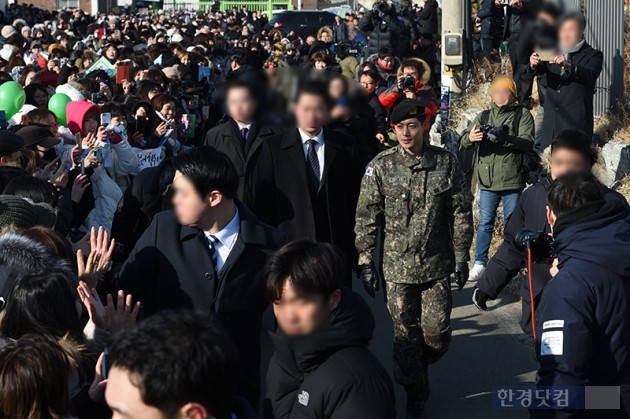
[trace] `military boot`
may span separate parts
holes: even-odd
[[[421,390],[418,386],[414,385],[409,385],[404,387],[407,395],[406,410],[406,419],[425,419],[425,400],[421,396]]]

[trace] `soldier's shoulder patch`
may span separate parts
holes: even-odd
[[[374,161],[380,160],[381,159],[387,156],[391,155],[395,153],[397,149],[397,146],[395,146],[387,149],[379,153],[373,160]]]
[[[365,174],[363,175],[372,177],[374,173],[374,168],[370,166],[367,166],[366,169]]]

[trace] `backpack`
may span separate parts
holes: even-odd
[[[537,182],[543,170],[542,162],[539,155],[533,149],[526,152],[519,152],[517,156],[517,162],[519,170],[519,178],[526,184],[533,184]],[[512,132],[518,133],[520,122],[523,112],[523,107],[518,107],[514,112],[512,123]],[[487,125],[490,117],[490,110],[485,110],[481,112],[479,121],[480,125]]]

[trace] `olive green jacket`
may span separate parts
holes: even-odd
[[[485,140],[479,143],[477,166],[477,173],[478,185],[480,189],[498,192],[503,191],[523,189],[526,185],[519,175],[520,163],[520,154],[533,150],[535,129],[533,117],[527,108],[523,108],[518,128],[518,132],[514,132],[513,120],[516,109],[522,105],[515,102],[509,105],[499,108],[496,104],[492,103],[487,124],[494,127],[504,125],[509,126],[509,135],[505,142],[501,145]],[[469,137],[470,131],[474,125],[480,126],[481,112],[462,135],[460,145],[464,148],[474,147],[475,143],[470,142]]]

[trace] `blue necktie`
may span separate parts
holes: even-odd
[[[215,272],[213,273],[217,274],[218,273],[218,269],[217,264],[218,263],[217,258],[218,257],[215,245],[217,241],[218,241],[216,237],[212,235],[208,235],[210,236],[207,236],[209,247],[209,253]]]
[[[309,184],[311,190],[315,195],[318,191],[320,186],[320,166],[319,161],[315,147],[317,143],[316,139],[311,139],[307,141],[308,148],[307,151],[307,160]]]

